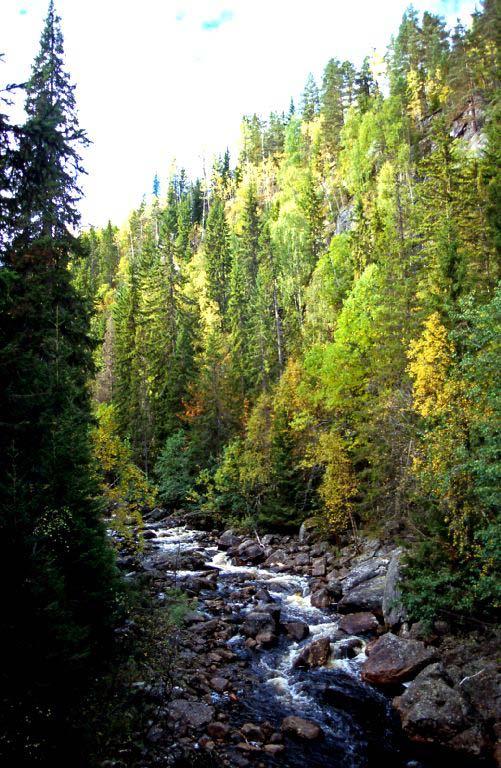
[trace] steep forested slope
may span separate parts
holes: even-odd
[[[171,505],[192,504],[214,518],[261,527],[292,527],[311,515],[333,535],[368,524],[413,534],[417,564],[411,569],[409,601],[418,613],[432,613],[443,604],[461,611],[491,604],[495,565],[496,452],[495,427],[497,408],[496,334],[499,328],[498,260],[496,90],[495,3],[486,3],[468,31],[459,26],[450,33],[437,16],[408,11],[386,54],[384,78],[367,58],[358,72],[350,62],[329,61],[319,88],[310,74],[299,111],[243,118],[241,152],[233,169],[228,152],[214,163],[211,178],[190,182],[182,172],[173,177],[163,198],[156,179],[152,200],[133,212],[126,226],[89,232],[83,237],[88,256],[74,264],[75,281],[97,305],[94,332],[101,341],[95,392],[107,430],[100,429],[101,449],[107,440],[125,440],[133,458],[159,485],[160,500]]]

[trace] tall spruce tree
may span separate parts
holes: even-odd
[[[71,230],[78,222],[77,202],[79,194],[76,177],[81,165],[77,148],[85,139],[75,119],[73,88],[63,67],[63,46],[59,21],[51,1],[32,75],[27,86],[26,121],[15,158],[14,221],[17,234],[0,270],[0,421],[0,493],[2,512],[0,519],[2,581],[10,587],[5,591],[1,630],[9,664],[3,666],[0,681],[2,717],[0,751],[9,764],[36,764],[57,759],[64,753],[77,720],[72,721],[92,669],[102,654],[114,612],[117,582],[95,498],[88,435],[91,419],[87,384],[92,368],[88,321],[82,300],[73,288],[68,267]],[[73,763],[82,760],[77,748]]]

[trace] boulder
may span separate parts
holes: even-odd
[[[313,518],[306,519],[301,525],[299,532],[299,542],[304,543],[318,530],[318,526],[317,521]]]
[[[393,704],[400,716],[403,730],[407,736],[415,741],[447,745],[452,738],[469,726],[468,716],[469,712],[468,704],[462,694],[451,686],[444,673],[441,663],[435,663],[423,670],[411,683],[402,695],[394,699]]]
[[[348,573],[342,581],[342,587],[343,595],[347,594],[359,585],[376,577],[385,575],[388,567],[389,562],[388,558],[374,557],[370,557],[354,567],[350,569]]]
[[[359,655],[363,650],[363,641],[357,637],[349,637],[344,639],[343,639],[336,642],[332,651],[332,658],[337,659],[352,659]]]
[[[331,651],[329,638],[319,638],[308,645],[303,649],[294,662],[294,667],[299,668],[312,668],[325,665],[329,659]]]
[[[265,552],[263,547],[253,540],[249,539],[241,543],[238,547],[237,553],[240,560],[244,562],[257,563],[263,562],[265,558]]]
[[[366,635],[375,633],[380,625],[373,613],[367,612],[358,612],[360,613],[347,614],[341,619],[338,626],[338,630],[348,635]]]
[[[349,613],[363,611],[369,611],[381,616],[382,614],[382,606],[385,584],[385,576],[378,576],[358,585],[344,595],[338,604],[338,611],[341,613]]]
[[[327,608],[331,605],[332,599],[331,595],[326,587],[318,590],[311,595],[310,601],[312,606],[321,609]]]
[[[258,634],[267,632],[274,633],[276,626],[276,622],[270,613],[263,611],[251,611],[245,618],[242,628],[242,632],[246,637],[255,638]]]
[[[236,547],[241,543],[241,538],[235,535],[231,529],[224,532],[220,537],[218,541],[218,547],[221,549],[226,550],[232,547]]]
[[[316,558],[312,563],[312,570],[311,572],[313,577],[321,577],[325,576],[326,572],[326,562],[324,557]]]
[[[284,624],[284,628],[286,633],[288,637],[297,642],[298,642],[306,638],[309,634],[309,626],[305,622],[299,621],[289,622]]]
[[[147,529],[142,532],[142,536],[144,540],[149,540],[154,539],[158,536],[157,535],[155,531],[151,529]]]
[[[403,604],[399,585],[401,578],[401,566],[402,550],[396,550],[392,556],[387,571],[382,603],[383,618],[386,625],[391,628],[401,625],[408,618],[407,613]]]
[[[169,707],[169,713],[173,720],[180,720],[193,727],[200,727],[212,721],[214,717],[214,707],[201,702],[191,701],[181,699],[177,699],[172,701]]]
[[[310,562],[310,555],[306,552],[299,552],[294,559],[294,565],[298,567],[304,566],[308,566]]]
[[[315,723],[296,716],[290,716],[285,718],[282,722],[281,728],[284,733],[303,739],[312,740],[319,738],[322,734],[322,729]]]
[[[287,563],[289,557],[286,552],[282,549],[277,549],[269,555],[266,559],[264,563],[265,566],[270,566]]]
[[[377,685],[395,685],[411,679],[419,672],[437,659],[436,650],[427,648],[422,642],[410,640],[404,640],[392,634],[388,633],[379,638],[371,648],[369,657],[362,667],[362,680]]]

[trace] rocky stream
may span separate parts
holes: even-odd
[[[315,768],[359,768],[378,765],[413,768],[491,765],[499,698],[494,639],[482,640],[482,653],[465,652],[465,643],[448,643],[446,625],[426,634],[418,624],[409,625],[398,592],[401,551],[393,545],[366,539],[335,553],[326,542],[315,540],[304,527],[298,536],[241,537],[228,530],[222,534],[191,529],[181,519],[167,518],[158,511],[151,515],[145,527],[146,549],[140,559],[121,557],[120,564],[130,580],[146,574],[154,599],[162,603],[168,589],[179,588],[193,598],[193,609],[188,610],[178,637],[173,687],[167,695],[150,692],[159,699],[155,717],[148,722],[143,768],[156,765]]]

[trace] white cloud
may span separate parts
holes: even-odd
[[[319,79],[329,57],[348,58],[357,63],[375,48],[382,51],[397,28],[408,0],[269,0],[109,0],[55,0],[63,21],[68,67],[78,87],[77,94],[81,122],[94,142],[84,161],[89,174],[84,183],[87,198],[82,205],[84,221],[102,225],[109,217],[120,223],[145,192],[149,193],[155,171],[165,180],[174,157],[193,174],[201,172],[201,160],[237,143],[241,114],[287,109],[291,97],[298,98],[309,70]],[[5,52],[8,64],[0,68],[2,81],[26,78],[38,43],[47,0],[2,0],[0,7],[0,50]],[[465,20],[476,4],[469,0],[414,0],[414,8],[444,13],[452,24],[459,12]]]

